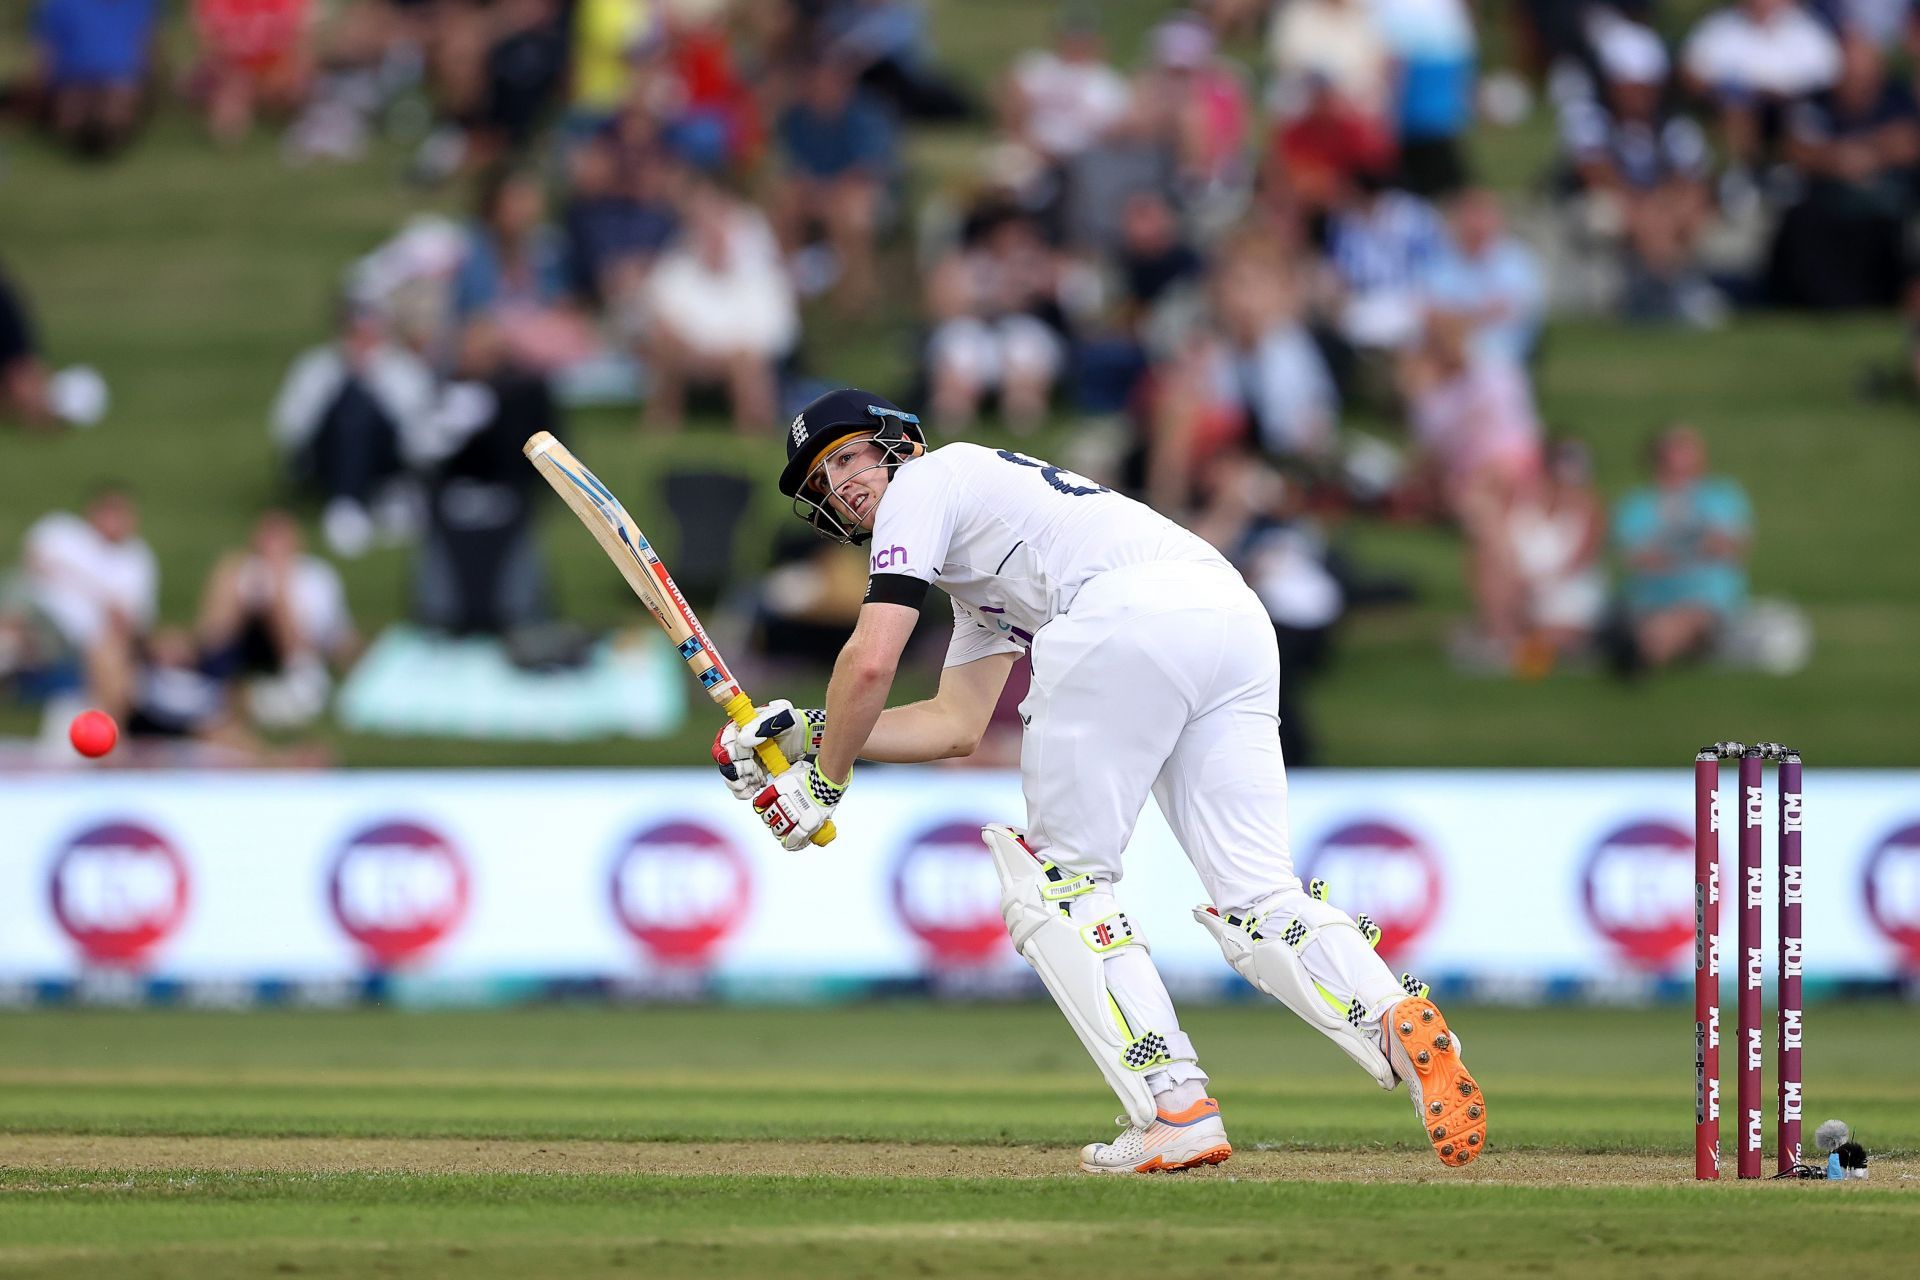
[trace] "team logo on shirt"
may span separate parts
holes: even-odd
[[[872,571],[877,572],[898,568],[903,568],[909,564],[908,551],[903,547],[895,545],[874,553],[871,559]]]

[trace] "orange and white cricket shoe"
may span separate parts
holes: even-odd
[[[1225,1162],[1232,1154],[1216,1100],[1208,1097],[1175,1114],[1162,1110],[1144,1130],[1120,1116],[1115,1122],[1123,1126],[1120,1135],[1110,1143],[1091,1143],[1081,1150],[1080,1167],[1083,1172],[1116,1174],[1170,1172]]]
[[[1389,1058],[1397,1075],[1406,1083],[1417,1115],[1441,1163],[1458,1167],[1470,1163],[1486,1148],[1486,1105],[1479,1086],[1461,1061],[1460,1044],[1436,1006],[1422,995],[1397,1002],[1381,1021]]]

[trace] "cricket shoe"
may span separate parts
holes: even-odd
[[[1469,1164],[1484,1150],[1486,1142],[1486,1105],[1479,1086],[1461,1062],[1460,1046],[1437,1007],[1423,995],[1400,1000],[1382,1020],[1389,1059],[1397,1075],[1407,1084],[1415,1112],[1442,1163],[1455,1167]]]
[[[1169,1172],[1225,1162],[1232,1154],[1215,1098],[1204,1098],[1176,1114],[1161,1110],[1145,1129],[1120,1116],[1115,1122],[1123,1126],[1120,1134],[1113,1142],[1089,1144],[1081,1150],[1080,1167],[1083,1172],[1119,1174]]]

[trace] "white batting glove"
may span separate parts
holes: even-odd
[[[773,779],[754,799],[755,811],[788,851],[800,851],[807,847],[816,833],[829,821],[849,783],[834,783],[818,772],[813,762],[804,762]]]
[[[754,748],[771,740],[791,763],[798,763],[818,753],[825,726],[825,712],[819,708],[801,710],[782,698],[755,708],[752,721],[744,728],[729,721],[716,735],[711,754],[734,798],[750,803],[772,780]]]

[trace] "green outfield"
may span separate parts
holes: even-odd
[[[1109,1133],[1114,1106],[1054,1012],[1039,1005],[936,1007],[898,1004],[823,1009],[589,1008],[470,1013],[78,1011],[0,1018],[0,1272],[9,1276],[1010,1275],[1127,1268],[1187,1275],[1584,1273],[1787,1275],[1829,1262],[1863,1274],[1905,1273],[1920,1223],[1920,1020],[1894,1004],[1816,1005],[1808,1017],[1807,1120],[1846,1119],[1875,1157],[1867,1184],[1690,1183],[1690,1028],[1684,1009],[1455,1009],[1453,1019],[1490,1102],[1490,1153],[1467,1171],[1445,1171],[1425,1148],[1401,1095],[1381,1095],[1330,1046],[1265,1003],[1196,1010],[1187,1021],[1213,1073],[1238,1154],[1219,1169],[1155,1179],[1094,1179],[1072,1173],[1074,1148]]]

